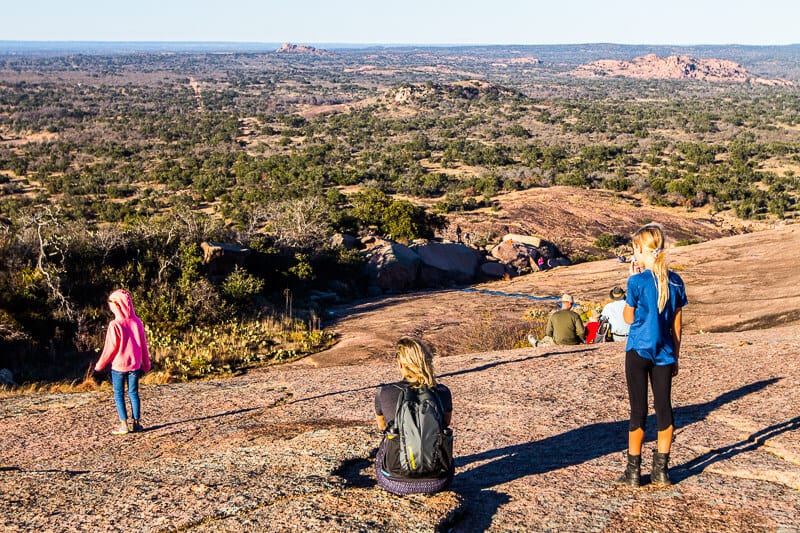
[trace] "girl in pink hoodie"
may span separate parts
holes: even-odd
[[[108,304],[115,317],[109,324],[103,351],[95,367],[95,371],[100,372],[110,363],[115,403],[121,425],[111,433],[115,434],[125,434],[131,431],[141,431],[140,416],[140,402],[138,390],[139,377],[150,370],[151,364],[143,324],[135,313],[131,296],[127,291],[120,289],[111,293],[108,298]],[[133,420],[129,428],[124,393],[125,382],[127,382]]]

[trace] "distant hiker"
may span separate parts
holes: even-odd
[[[568,294],[563,294],[559,303],[561,309],[550,315],[546,328],[545,335],[542,339],[536,340],[532,335],[527,338],[532,346],[572,345],[583,344],[585,337],[585,327],[579,315],[571,309],[574,304],[574,300],[572,296]]]
[[[462,242],[462,230],[459,224],[458,226],[457,224],[456,229],[457,242],[460,243]]]
[[[648,405],[648,378],[651,384],[657,421],[657,447],[654,452],[651,476],[652,484],[671,485],[667,470],[674,428],[671,395],[672,378],[678,375],[681,339],[682,309],[688,302],[683,281],[679,275],[667,269],[663,229],[658,224],[649,224],[639,229],[632,237],[635,261],[631,263],[623,315],[626,322],[631,325],[626,347],[625,371],[630,403],[630,419],[626,470],[616,482],[634,487],[640,486],[641,456]]]
[[[402,336],[397,345],[397,361],[403,381],[381,386],[376,393],[375,406],[377,426],[385,432],[375,462],[377,482],[383,489],[398,495],[421,493],[429,494],[444,490],[452,480],[454,473],[452,450],[452,432],[449,428],[452,416],[452,399],[450,390],[445,386],[435,382],[431,351],[420,339]]]
[[[544,257],[543,256],[539,256],[539,257],[537,261],[538,270],[543,271],[547,269]]]
[[[624,320],[623,313],[625,306],[625,292],[620,286],[615,286],[610,290],[609,295],[612,301],[604,306],[601,313],[601,317],[605,317],[608,321],[611,327],[612,339],[617,342],[621,342],[626,341],[629,333],[630,325]]]
[[[127,291],[120,289],[111,293],[106,301],[115,318],[109,324],[103,350],[95,367],[95,372],[101,372],[110,362],[115,404],[120,424],[112,433],[119,435],[143,430],[140,421],[140,401],[138,387],[140,377],[151,369],[151,363],[143,324],[135,313],[131,296]],[[129,426],[124,396],[124,389],[126,381],[131,405],[132,420]]]

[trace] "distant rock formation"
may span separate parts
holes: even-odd
[[[387,102],[404,105],[414,104],[433,99],[440,101],[444,99],[453,100],[466,100],[475,101],[484,98],[495,98],[503,96],[508,96],[512,97],[518,94],[515,90],[484,81],[471,79],[447,83],[430,83],[408,84],[389,90],[384,96]]]
[[[742,66],[732,61],[720,59],[698,59],[687,56],[675,55],[662,58],[654,54],[648,54],[629,61],[613,60],[601,60],[582,65],[571,72],[574,76],[585,77],[607,77],[618,76],[642,79],[674,79],[701,80],[713,82],[748,83],[763,85],[784,86],[791,86],[792,82],[781,79],[768,79],[758,77],[750,73]]]
[[[363,237],[359,242],[364,248],[361,252],[366,259],[364,269],[367,278],[368,294],[394,293],[417,289],[458,286],[491,279],[507,278],[556,267],[570,265],[569,261],[554,244],[534,236],[511,234],[504,236],[503,242],[490,249],[490,257],[486,257],[481,249],[461,243],[428,241],[422,240],[407,246],[390,240],[372,236]]]
[[[332,53],[327,50],[316,48],[312,46],[291,44],[292,43],[285,43],[275,52],[278,53],[299,54],[321,56],[328,55]]]

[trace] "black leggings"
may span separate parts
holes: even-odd
[[[638,355],[636,350],[626,351],[625,368],[630,405],[630,420],[629,431],[644,429],[648,410],[648,377],[653,390],[654,404],[658,425],[658,431],[662,431],[673,425],[673,416],[671,400],[672,365],[656,366],[652,361]]]

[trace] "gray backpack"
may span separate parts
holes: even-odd
[[[398,399],[394,421],[386,432],[386,454],[384,460],[385,469],[391,474],[398,477],[443,477],[452,472],[453,465],[452,450],[452,431],[444,425],[444,409],[436,391],[427,387],[416,388],[407,386],[395,385],[402,390]]]
[[[599,322],[598,329],[593,343],[603,343],[613,339],[612,336],[610,323],[605,316],[600,316]]]

